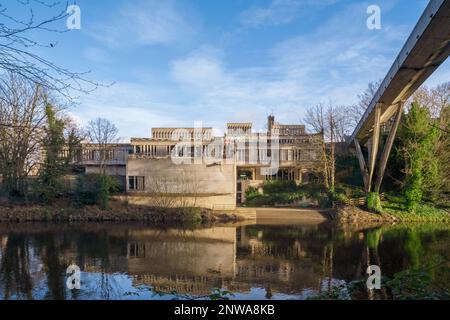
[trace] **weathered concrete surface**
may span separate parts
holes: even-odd
[[[236,168],[235,164],[218,164],[214,165],[198,164],[174,164],[171,159],[143,159],[129,159],[127,165],[127,176],[141,176],[145,177],[145,189],[137,192],[129,192],[132,203],[143,205],[153,205],[157,201],[167,203],[177,198],[173,206],[197,206],[217,210],[234,210],[236,207]]]
[[[323,222],[329,220],[329,214],[327,210],[302,209],[278,208],[256,208],[256,224],[277,224],[306,223],[310,223],[315,224]]]

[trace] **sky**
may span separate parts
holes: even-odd
[[[272,113],[280,123],[301,123],[306,110],[319,103],[354,104],[369,82],[383,79],[429,1],[422,0],[373,0],[369,1],[329,0],[138,0],[129,1],[97,0],[77,0],[81,13],[81,29],[60,34],[39,32],[34,35],[42,43],[57,43],[54,47],[35,48],[42,56],[74,71],[90,71],[88,78],[110,86],[99,88],[90,94],[80,96],[78,104],[70,109],[70,113],[81,126],[98,117],[108,118],[118,127],[120,136],[125,140],[130,137],[150,137],[151,127],[194,127],[194,121],[202,121],[204,127],[214,127],[217,135],[223,132],[227,122],[254,122],[254,129],[263,129],[268,115]],[[381,29],[371,29],[366,26],[368,6],[376,4],[381,8]],[[450,64],[447,60],[425,84],[432,86],[450,80]]]

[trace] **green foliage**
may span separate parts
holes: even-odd
[[[77,179],[74,198],[74,205],[79,206],[98,204],[103,210],[108,209],[110,195],[119,191],[120,187],[119,181],[115,178],[110,176],[102,175],[79,175]]]
[[[45,129],[45,137],[43,141],[43,148],[45,151],[45,160],[39,177],[38,184],[35,189],[39,198],[45,202],[49,202],[58,196],[62,189],[61,178],[67,171],[67,167],[66,163],[62,157],[63,150],[65,143],[64,132],[65,124],[63,120],[57,118],[54,108],[51,104],[47,103],[45,110],[45,112],[47,119],[47,125]]]
[[[298,187],[294,181],[266,181],[263,186],[263,194],[259,193],[258,189],[251,187],[246,190],[246,200],[245,204],[248,206],[255,207],[281,205],[291,204],[296,201],[302,200],[306,197],[318,200],[320,206],[326,207],[330,207],[332,199],[326,191],[323,185],[317,184],[308,184],[299,186]]]
[[[257,188],[253,187],[248,187],[246,191],[246,198],[247,200],[251,200],[260,196],[261,195]]]
[[[448,210],[439,208],[432,204],[421,203],[417,205],[415,212],[409,212],[407,209],[407,203],[405,198],[403,195],[387,194],[386,198],[383,202],[383,211],[393,216],[405,221],[424,222],[450,222],[450,214]]]
[[[354,186],[360,186],[361,184],[362,178],[358,160],[356,156],[349,154],[344,155],[338,154],[336,157],[336,181],[339,183]]]
[[[295,182],[296,181],[265,181],[263,185],[263,188],[264,194],[269,194],[286,193],[293,192],[297,191],[297,186]]]
[[[381,201],[379,193],[375,192],[371,192],[366,195],[367,206],[368,210],[372,212],[378,213],[382,213],[383,210],[381,205]]]
[[[405,189],[406,208],[410,212],[416,212],[417,208],[421,201],[423,196],[423,185],[422,170],[421,166],[418,161],[414,161],[416,162],[412,162],[413,168],[411,169],[412,173],[410,175],[407,180],[407,185]]]
[[[437,129],[428,109],[420,106],[416,103],[413,103],[402,124],[399,129],[399,151],[396,156],[400,156],[404,164],[403,170],[405,174],[405,187],[404,192],[406,200],[406,207],[409,212],[415,212],[422,199],[425,194],[432,194],[432,191],[439,188],[439,168],[438,159],[436,155],[436,147],[438,144],[439,134]]]
[[[202,221],[201,209],[196,207],[185,207],[180,209],[182,212],[182,220],[186,222],[197,223],[198,223]]]
[[[439,299],[446,300],[450,299],[450,292],[445,287],[441,287],[435,280],[433,274],[438,272],[442,275],[444,273],[449,274],[449,268],[444,265],[427,265],[425,266],[417,267],[400,272],[394,275],[393,280],[387,281],[386,286],[392,291],[392,298],[395,300],[437,300]]]
[[[366,241],[368,248],[373,249],[377,249],[380,242],[382,234],[382,229],[375,229],[375,230],[367,232],[366,239]]]

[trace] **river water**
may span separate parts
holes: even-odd
[[[305,299],[327,291],[334,286],[348,283],[353,280],[367,279],[366,269],[368,265],[380,265],[382,277],[390,277],[399,272],[423,265],[442,264],[443,260],[450,258],[450,226],[423,225],[386,227],[365,229],[347,228],[339,229],[327,223],[313,224],[283,225],[224,225],[202,228],[155,227],[138,224],[130,225],[98,224],[54,225],[48,224],[0,225],[0,299],[196,299],[210,298],[212,293],[219,288],[230,292],[221,294],[232,299]],[[66,269],[71,265],[77,265],[80,269],[80,289],[68,289]],[[450,288],[450,278],[448,273],[432,275],[442,288]]]

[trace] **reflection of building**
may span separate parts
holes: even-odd
[[[212,128],[152,128],[152,138],[132,138],[130,144],[112,144],[104,162],[108,174],[120,177],[125,183],[127,192],[131,195],[140,196],[132,198],[142,204],[156,202],[155,196],[178,197],[177,202],[190,206],[194,205],[218,209],[235,209],[236,202],[241,203],[247,186],[257,186],[267,180],[291,180],[299,184],[308,182],[319,171],[321,163],[321,146],[323,139],[322,134],[307,134],[303,125],[284,125],[275,122],[274,116],[269,116],[267,130],[261,133],[252,132],[252,123],[228,123],[224,138],[214,137]],[[100,155],[93,144],[85,144],[78,156],[79,163],[84,166],[86,173],[100,173]]]
[[[25,285],[29,279],[36,287],[40,287],[40,279],[53,279],[46,282],[53,294],[66,290],[66,279],[60,275],[71,264],[78,265],[83,273],[82,278],[83,290],[81,298],[112,297],[112,293],[120,297],[133,290],[130,286],[139,287],[136,291],[186,294],[196,296],[209,295],[215,288],[225,288],[237,294],[249,294],[254,289],[265,288],[268,296],[280,294],[301,295],[307,290],[315,290],[323,279],[324,248],[330,240],[319,226],[295,226],[289,227],[254,225],[242,227],[216,227],[192,230],[147,228],[142,226],[133,227],[121,225],[84,225],[62,228],[57,226],[35,227],[26,227],[19,233],[12,232],[9,237],[0,233],[0,243],[4,246],[0,251],[0,262],[22,261],[26,272],[16,281],[22,281],[18,288],[32,288]],[[15,268],[0,268],[0,278],[18,274]],[[23,244],[27,249],[26,259],[18,259],[23,252]],[[348,264],[338,264],[346,268]]]

